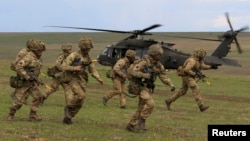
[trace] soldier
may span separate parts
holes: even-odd
[[[138,86],[140,90],[138,93],[139,94],[139,98],[138,107],[136,113],[135,113],[130,121],[127,126],[127,130],[132,132],[135,131],[135,126],[138,125],[140,129],[145,130],[146,130],[145,124],[146,120],[151,114],[154,108],[155,103],[152,96],[155,85],[154,84],[157,75],[163,83],[171,87],[171,91],[175,91],[175,87],[168,76],[167,77],[166,71],[163,65],[159,61],[163,52],[163,50],[160,44],[154,44],[149,47],[148,51],[148,55],[144,55],[141,61],[137,62],[129,67],[128,72],[131,76],[131,81],[135,81]]]
[[[18,61],[15,67],[15,72],[16,70],[17,76],[9,83],[13,84],[17,84],[16,85],[12,85],[10,86],[15,87],[15,93],[14,95],[15,97],[9,111],[8,120],[13,120],[15,115],[16,111],[20,109],[25,101],[26,101],[29,95],[33,97],[32,104],[31,102],[30,109],[29,120],[35,120],[39,121],[42,120],[36,113],[42,100],[43,96],[39,89],[39,84],[42,84],[41,83],[38,79],[39,74],[43,64],[41,58],[43,51],[45,51],[45,45],[42,41],[38,40],[33,40],[28,44],[30,44],[29,49],[30,50],[23,58]]]
[[[89,51],[93,48],[93,45],[91,39],[87,38],[81,38],[78,44],[78,45],[80,49],[81,50],[73,52],[63,61],[62,66],[62,70],[65,71],[64,77],[62,81],[66,83],[65,90],[66,105],[64,110],[65,116],[63,120],[63,123],[68,124],[72,124],[72,118],[78,113],[82,106],[85,98],[86,88],[86,84],[88,81],[88,75],[87,70],[99,83],[103,84],[103,81],[96,70],[94,65],[92,62],[92,60],[89,55]]]
[[[128,78],[127,74],[127,70],[131,63],[133,63],[135,59],[136,52],[134,50],[130,50],[130,49],[126,51],[125,56],[125,57],[118,60],[111,71],[112,74],[113,72],[113,77],[111,77],[111,78],[113,82],[113,90],[108,93],[108,94],[103,97],[103,104],[106,105],[108,100],[112,98],[113,96],[118,95],[120,96],[120,107],[121,109],[125,109],[126,107],[126,100],[125,83],[127,78]]]
[[[171,103],[178,99],[181,96],[185,95],[187,92],[188,88],[190,88],[195,98],[195,100],[201,112],[202,112],[208,109],[210,107],[203,104],[199,88],[196,82],[195,78],[197,78],[197,72],[200,72],[201,70],[216,69],[218,68],[217,65],[206,65],[203,60],[206,55],[206,51],[205,51],[202,49],[197,49],[193,52],[195,53],[184,62],[184,65],[179,68],[178,69],[178,73],[182,78],[182,86],[179,90],[179,91],[169,98],[170,99],[165,100],[166,105],[168,110],[170,110],[170,107]]]
[[[33,39],[30,39],[26,41],[26,48],[21,49],[18,53],[15,59],[11,64],[10,69],[14,71],[16,71],[16,68],[15,68],[17,64],[17,62],[21,59],[30,51],[30,47],[32,44]],[[11,96],[12,100],[16,99],[15,98],[15,92],[12,92],[10,96]],[[26,104],[29,102],[25,101],[24,100],[24,104]]]
[[[72,51],[72,44],[68,42],[62,44],[61,48],[63,52],[63,54],[60,54],[57,58],[55,66],[51,68],[49,68],[47,72],[48,76],[52,77],[52,82],[50,86],[45,93],[44,100],[48,98],[48,96],[57,91],[59,87],[60,84],[64,89],[64,83],[61,82],[62,76],[61,65],[63,61]]]

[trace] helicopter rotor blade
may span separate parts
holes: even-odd
[[[87,30],[102,31],[107,32],[122,33],[132,33],[134,32],[124,31],[112,30],[100,29],[90,28],[76,27],[62,26],[46,26],[44,27],[49,27],[64,28],[78,29]]]
[[[242,52],[242,50],[239,43],[237,38],[236,37],[234,38],[238,52],[240,55]]]
[[[178,36],[167,35],[165,36],[171,37],[182,38],[193,39],[200,40],[213,41],[217,41],[221,42],[223,40],[216,39],[212,39],[200,38],[192,37]]]
[[[241,32],[247,30],[249,30],[249,26],[244,26],[246,27],[243,27],[236,31],[234,32]]]
[[[142,34],[148,31],[158,27],[163,26],[159,24],[155,24],[153,25],[148,27],[140,31],[141,35]]]
[[[232,25],[229,18],[229,15],[226,11],[225,15],[228,23],[232,32],[234,32]]]

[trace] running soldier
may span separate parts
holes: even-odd
[[[49,95],[50,97],[50,95],[58,90],[60,84],[64,89],[64,83],[60,82],[62,81],[62,74],[63,72],[61,70],[61,64],[62,64],[64,59],[72,52],[72,44],[68,42],[62,44],[61,48],[63,52],[63,53],[58,56],[56,61],[55,66],[51,67],[53,68],[48,68],[47,75],[51,77],[52,77],[52,82],[49,87],[45,93],[44,100],[48,98]]]
[[[120,99],[120,107],[121,109],[125,109],[126,107],[126,95],[125,84],[127,77],[128,79],[127,71],[128,67],[134,62],[136,53],[134,50],[127,50],[124,58],[119,59],[113,67],[113,69],[109,72],[113,74],[109,74],[111,79],[112,79],[113,83],[113,90],[111,90],[108,94],[103,97],[103,104],[106,105],[108,100],[112,98],[113,96],[118,95],[119,95]]]
[[[179,90],[178,92],[173,95],[168,99],[165,100],[168,111],[170,108],[171,103],[178,99],[180,97],[186,94],[188,89],[189,88],[190,88],[195,98],[195,100],[201,112],[203,112],[209,108],[209,106],[204,105],[201,98],[199,86],[197,84],[195,79],[198,77],[203,77],[205,76],[200,76],[201,74],[201,70],[216,69],[218,68],[218,66],[213,64],[214,65],[206,65],[203,60],[206,55],[206,51],[202,49],[197,49],[193,52],[195,53],[185,61],[183,66],[179,67],[178,70],[178,75],[182,77],[182,86]]]
[[[92,60],[89,55],[89,51],[93,48],[93,45],[91,39],[87,38],[81,38],[78,44],[78,45],[80,49],[81,50],[73,52],[63,61],[62,66],[62,70],[65,71],[64,74],[62,82],[66,83],[65,87],[65,91],[66,105],[64,109],[65,116],[63,120],[63,123],[68,124],[72,124],[72,118],[78,113],[82,106],[86,95],[86,85],[88,81],[88,73],[90,73],[92,77],[94,77],[99,83],[103,84],[103,81],[96,70],[94,65],[92,62]]]
[[[29,95],[33,97],[32,104],[31,102],[30,109],[29,120],[35,120],[39,121],[43,119],[36,114],[40,104],[43,97],[43,95],[40,91],[39,88],[39,84],[42,84],[41,83],[38,78],[41,69],[43,64],[41,58],[43,51],[45,51],[45,45],[42,41],[38,40],[31,40],[29,43],[29,51],[23,58],[18,61],[17,62],[15,67],[14,67],[17,74],[17,76],[10,80],[11,87],[15,88],[14,97],[12,105],[11,104],[9,113],[8,117],[8,120],[13,120],[15,114],[17,110],[19,110],[27,99]]]
[[[138,107],[136,112],[132,117],[130,121],[127,126],[127,130],[132,132],[135,131],[135,126],[137,126],[138,125],[141,130],[146,130],[146,128],[145,124],[146,120],[151,114],[154,108],[155,103],[152,96],[155,87],[154,83],[157,75],[163,83],[171,87],[171,91],[175,91],[175,87],[168,76],[167,77],[166,71],[163,65],[159,61],[163,52],[163,50],[160,44],[154,44],[149,47],[148,51],[148,55],[144,55],[141,61],[137,62],[136,60],[135,63],[137,64],[133,64],[129,67],[128,72],[131,76],[131,81],[135,81],[133,86],[137,85],[139,90],[138,92],[139,96],[139,98]]]

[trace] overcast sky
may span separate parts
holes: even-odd
[[[82,32],[90,32],[85,30],[67,29],[44,27],[49,25],[66,26],[106,29],[127,31],[138,30],[148,27],[154,24],[160,24],[164,25],[150,31],[154,32],[185,32],[192,31],[196,32],[203,31],[211,31],[219,32],[229,30],[229,26],[227,23],[225,16],[225,12],[229,13],[232,25],[235,30],[250,24],[250,0],[1,0],[0,11],[0,32]]]

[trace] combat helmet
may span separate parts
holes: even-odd
[[[62,44],[61,48],[63,51],[66,50],[71,50],[72,48],[72,44],[68,42],[66,42]]]
[[[159,54],[163,54],[163,50],[160,44],[154,44],[150,46],[148,50],[148,54],[153,56]]]
[[[135,58],[136,52],[133,50],[130,49],[126,51],[125,55],[126,57]]]
[[[33,39],[28,39],[26,42],[26,48],[29,50],[30,49],[32,45]]]
[[[93,44],[90,38],[82,37],[84,38],[81,38],[78,44],[79,48],[82,49],[89,49],[93,48]]]
[[[203,59],[206,55],[206,51],[202,49],[198,48],[199,49],[195,49],[194,52],[193,56],[199,59]]]
[[[45,51],[46,50],[45,43],[39,40],[32,40],[30,41],[29,42],[29,46],[30,44],[29,49],[32,51],[36,51],[40,50],[41,51]]]

